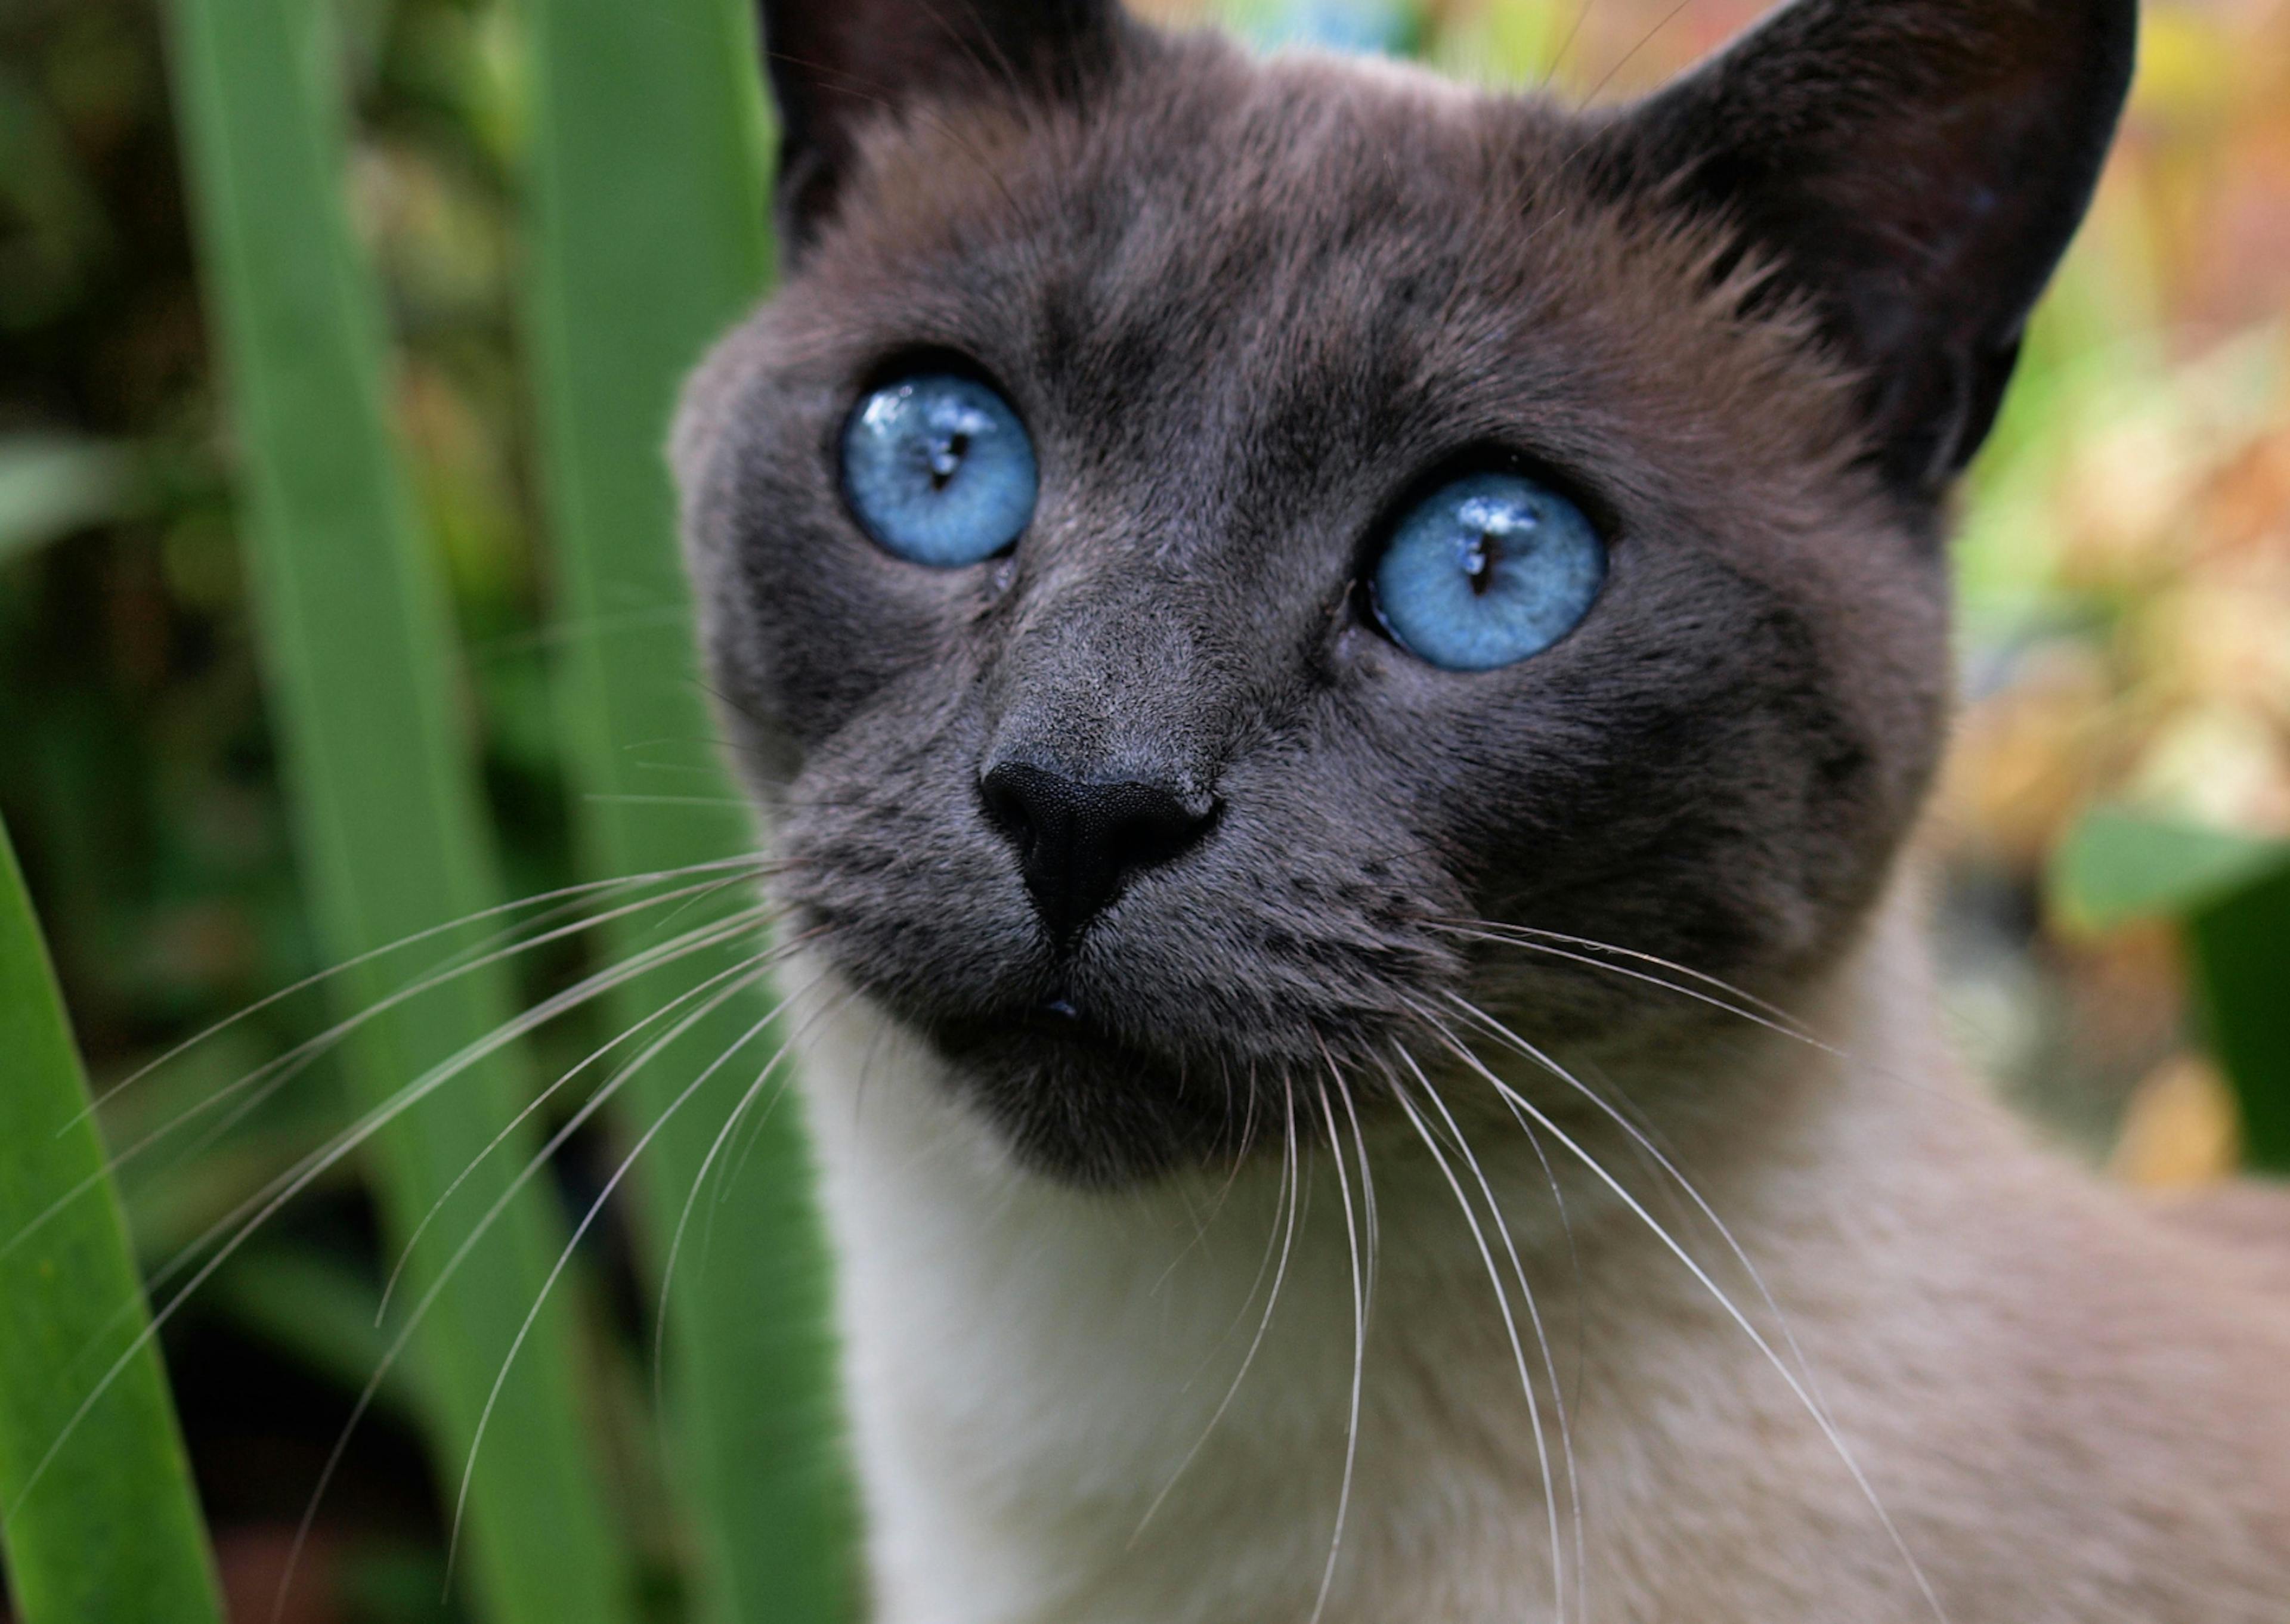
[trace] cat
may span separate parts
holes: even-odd
[[[1101,0],[765,0],[761,27],[782,131],[777,203],[784,284],[693,376],[672,444],[711,679],[799,929],[805,1092],[832,1237],[872,1595],[882,1624],[1493,1624],[1496,1620],[2247,1624],[2290,1620],[2290,1215],[2259,1191],[2187,1215],[2158,1214],[2038,1149],[1958,1073],[1939,1033],[1910,843],[1950,711],[1945,546],[1951,485],[1991,426],[2027,315],[2086,209],[2128,89],[2134,0],[1797,0],[1667,89],[1612,111],[1464,88],[1414,68],[1152,29]]]

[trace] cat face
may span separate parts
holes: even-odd
[[[1856,230],[1887,231],[1837,179],[1854,157],[1839,132],[1782,182],[1758,120],[1802,108],[1726,117],[1759,68],[1800,96],[1812,64],[1842,84],[1902,41],[1802,36],[1801,12],[1634,114],[1593,117],[1316,57],[1253,62],[1213,38],[1166,39],[1072,7],[989,9],[967,48],[871,54],[864,6],[767,15],[787,133],[781,202],[792,274],[694,381],[677,443],[706,644],[744,769],[775,822],[786,900],[845,978],[929,1040],[1021,1156],[1066,1179],[1110,1182],[1237,1152],[1334,1067],[1367,1084],[1462,994],[1547,1043],[1654,1041],[1678,1002],[1565,959],[1489,948],[1469,927],[1490,920],[1612,943],[1756,987],[1785,987],[1831,957],[1881,884],[1936,757],[1947,687],[1938,504],[1991,414],[2022,316],[2087,194],[2098,148],[2023,130],[2029,84],[1999,77],[1994,97],[2074,206],[1990,205],[1920,261],[1913,242],[1870,276]],[[1965,22],[1924,73],[1936,82],[1996,43]],[[1987,127],[1947,137],[1990,150],[2010,143]],[[1869,156],[1911,139],[1883,118]]]

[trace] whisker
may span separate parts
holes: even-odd
[[[274,1606],[274,1623],[284,1605],[318,1508],[356,1430],[416,1332],[460,1267],[513,1202],[572,1136],[613,1099],[629,1078],[688,1030],[764,978],[773,955],[768,951],[754,956],[727,974],[745,974],[688,1014],[605,1083],[533,1155],[495,1198],[424,1289],[372,1373],[335,1442],[307,1504],[290,1549]],[[384,1308],[421,1235],[452,1194],[511,1130],[506,1128],[453,1183],[407,1240],[384,1292]],[[538,1100],[515,1120],[523,1122],[540,1103]],[[569,1071],[548,1092],[570,1079]]]
[[[581,797],[584,802],[607,804],[719,808],[730,807],[749,808],[753,804],[742,797],[660,794],[622,793],[589,793]]]
[[[1565,1565],[1555,1485],[1540,1406],[1508,1296],[1483,1228],[1463,1188],[1405,1088],[1394,1077],[1394,1094],[1458,1201],[1497,1298],[1528,1410],[1547,1513],[1553,1567],[1554,1607],[1558,1624],[1565,1621]],[[1533,1316],[1533,1299],[1506,1227],[1502,1235],[1522,1293]],[[1405,1064],[1434,1100],[1437,1099],[1421,1067],[1403,1046],[1398,1051]],[[1471,1160],[1491,1212],[1501,1226],[1501,1210],[1474,1156]],[[1571,1442],[1567,1452],[1570,1488],[1579,1517],[1580,1486],[1573,1482]],[[1558,1401],[1555,1372],[1552,1376],[1554,1404]],[[1535,1320],[1538,1338],[1541,1335],[1539,1318]],[[1469,1156],[1468,1143],[1461,1147]]]
[[[428,928],[364,952],[305,977],[243,1007],[180,1042],[96,1095],[81,1112],[58,1132],[60,1137],[116,1096],[204,1042],[291,996],[384,956],[490,918],[548,903],[577,902],[598,892],[639,887],[701,872],[734,868],[762,869],[773,862],[761,853],[751,853],[640,875],[579,884],[494,906]],[[495,936],[496,941],[531,923],[525,922]]]
[[[669,1018],[681,1006],[706,996],[724,982],[748,971],[776,962],[801,942],[778,943],[738,961],[661,1005],[587,1055],[541,1090],[496,1133],[438,1196],[398,1249],[398,1257],[384,1284],[374,1323],[381,1324],[401,1278],[417,1246],[433,1221],[482,1164],[578,1075],[651,1025]],[[645,1049],[603,1084],[604,1092],[616,1090],[625,1077],[656,1056],[660,1044]],[[717,940],[695,944],[701,949],[730,940],[755,927],[752,921],[741,921]],[[712,1012],[733,994],[709,1001],[703,1013]],[[663,1043],[688,1029],[687,1022],[679,1024]],[[753,984],[752,977],[733,990],[740,991]]]
[[[1474,1175],[1501,1237],[1527,1312],[1550,1390],[1567,1482],[1578,1583],[1584,1590],[1579,1599],[1579,1612],[1588,1616],[1588,1573],[1580,1479],[1572,1444],[1570,1419],[1552,1348],[1536,1297],[1528,1280],[1501,1206],[1469,1140],[1441,1093],[1403,1047],[1401,1052],[1422,1084],[1426,1096],[1447,1125],[1455,1146]],[[1524,1131],[1559,1202],[1558,1210],[1564,1218],[1563,1196],[1532,1128]],[[1573,1251],[1571,1228],[1567,1231],[1571,1255]],[[1563,1599],[1557,1608],[1563,1623]]]
[[[686,1102],[751,1040],[768,1028],[790,1000],[781,1001],[687,1084],[639,1137],[593,1199],[558,1255],[503,1358],[474,1430],[464,1464],[449,1532],[446,1568],[449,1581],[457,1555],[479,1450],[508,1374],[553,1289],[606,1204],[637,1160]],[[762,1076],[768,1076],[796,1042],[792,1036],[767,1063]],[[552,1142],[552,1148],[568,1136],[577,1119]],[[685,1020],[693,1023],[709,1012],[701,1010]],[[664,1046],[677,1033],[657,1040]],[[589,1102],[601,1108],[602,1099]]]
[[[379,1111],[401,1100],[406,1107],[516,1039],[536,1029],[556,1017],[639,978],[652,971],[716,945],[725,935],[765,920],[775,913],[773,905],[761,903],[645,949],[597,972],[501,1025],[484,1038],[476,1040],[376,1109]],[[180,1272],[199,1252],[290,1180],[297,1170],[291,1168],[219,1220],[151,1276],[150,1285],[163,1285]],[[370,1124],[363,1120],[344,1132],[355,1134],[358,1143],[394,1117],[384,1117]],[[423,1096],[409,1097],[410,1089],[428,1084]]]
[[[1332,1076],[1337,1079],[1337,1099],[1343,1104],[1352,1129],[1354,1143],[1360,1170],[1362,1191],[1362,1224],[1365,1244],[1365,1300],[1372,1313],[1380,1247],[1380,1226],[1372,1177],[1368,1165],[1366,1143],[1351,1090],[1346,1085],[1332,1057],[1328,1060]],[[1324,1057],[1328,1052],[1322,1044]]]
[[[1793,1014],[1718,978],[1658,956],[1584,938],[1485,921],[1437,921],[1433,927],[1469,939],[1524,948],[1650,985],[1710,1006],[1877,1076],[1934,1098],[1952,1100],[1954,1096],[1933,1089],[1928,1083],[1829,1042]],[[1549,941],[1562,941],[1655,964],[1702,982],[1756,1007],[1750,1009],[1646,972],[1550,945]]]
[[[1595,0],[1582,0],[1582,4],[1575,11],[1571,26],[1545,70],[1539,90],[1548,91],[1558,76],[1586,22]]]
[[[1627,67],[1629,63],[1693,4],[1693,0],[1677,0],[1676,4],[1659,19],[1621,57],[1617,60],[1581,99],[1582,105],[1586,106],[1604,91]]]
[[[1622,1129],[1640,1152],[1660,1169],[1715,1231],[1751,1282],[1766,1307],[1773,1314],[1784,1341],[1810,1391],[1820,1396],[1812,1366],[1798,1342],[1789,1318],[1746,1250],[1693,1183],[1662,1149],[1628,1115],[1541,1050],[1477,1005],[1452,993],[1447,996],[1465,1015],[1569,1085]],[[1516,1106],[1510,1108],[1515,1119],[1520,1116]],[[1521,1117],[1521,1128],[1533,1132]]]
[[[1325,1082],[1317,1085],[1323,1116],[1329,1133],[1334,1168],[1343,1207],[1350,1267],[1354,1325],[1353,1364],[1346,1430],[1345,1456],[1334,1527],[1317,1597],[1307,1624],[1317,1624],[1325,1610],[1332,1588],[1344,1532],[1356,1467],[1367,1324],[1365,1290],[1359,1237],[1340,1136]]]
[[[1573,1388],[1577,1412],[1588,1364],[1587,1319],[1582,1307],[1588,1298],[1580,1250],[1563,1188],[1535,1129],[1513,1111],[1512,1115],[1532,1150],[1548,1184],[1567,1248],[1570,1270],[1575,1286]],[[1589,1614],[1589,1571],[1580,1481],[1575,1468],[1565,1397],[1554,1367],[1550,1370],[1555,1405],[1559,1411],[1561,1436],[1569,1477],[1576,1560],[1578,1614],[1587,1620]],[[1546,1363],[1552,1361],[1548,1343],[1544,1344]]]
[[[218,1089],[109,1158],[100,1167],[65,1192],[0,1245],[0,1257],[5,1257],[66,1209],[197,1117],[252,1088],[255,1091],[193,1153],[259,1107],[358,1028],[396,1007],[459,978],[599,924],[687,895],[736,882],[713,881],[617,908],[518,942],[511,939],[531,921],[491,939],[510,944],[431,974],[403,988],[267,1061],[242,1077]],[[165,1055],[106,1092],[101,1100],[110,1100],[164,1062]],[[169,1052],[173,1056],[261,1006],[258,1004]],[[326,972],[264,1000],[269,1004],[334,972]],[[73,1122],[84,1122],[96,1105],[84,1108]]]
[[[1275,1205],[1285,1205],[1285,1222],[1275,1224],[1279,1241],[1278,1258],[1265,1307],[1249,1346],[1228,1390],[1198,1437],[1146,1509],[1128,1543],[1132,1549],[1230,1407],[1266,1336],[1285,1281],[1298,1224],[1298,1183],[1301,1173],[1291,1091],[1280,1181]],[[1254,1284],[1240,1311],[1244,1313],[1255,1293]],[[1267,1256],[1270,1256],[1274,1232],[1268,1232]],[[1261,1264],[1257,1282],[1261,1283],[1263,1271]]]
[[[203,1248],[237,1225],[212,1255],[149,1316],[149,1321],[111,1364],[38,1460],[0,1518],[12,1518],[85,1419],[122,1373],[180,1309],[192,1295],[276,1214],[390,1123],[464,1072],[549,1020],[692,949],[671,943],[647,949],[622,964],[597,972],[516,1017],[441,1061],[263,1187],[188,1246],[153,1279],[154,1285],[172,1278]],[[140,1292],[113,1316],[113,1324],[143,1300]]]
[[[1935,1618],[1948,1624],[1948,1616],[1921,1568],[1839,1432],[1804,1385],[1731,1298],[1611,1172],[1553,1120],[1492,1071],[1442,1023],[1433,1020],[1433,1028],[1445,1047],[1510,1102],[1538,1123],[1638,1218],[1711,1296],[1777,1372],[1806,1410],[1846,1468],[1913,1578]]]
[[[1718,978],[1657,956],[1586,939],[1525,927],[1483,922],[1441,922],[1433,927],[1471,940],[1523,948],[1638,980],[1705,1004],[1843,1058],[1842,1052],[1827,1044],[1794,1015]],[[1740,1004],[1624,965],[1614,964],[1552,943],[1612,954],[1655,965],[1701,982],[1741,1001]]]
[[[1365,1274],[1359,1288],[1360,1305],[1359,1348],[1356,1356],[1355,1389],[1353,1401],[1355,1433],[1357,1427],[1358,1391],[1364,1369],[1366,1325],[1373,1314],[1381,1246],[1379,1221],[1366,1141],[1351,1091],[1337,1075],[1337,1097],[1341,1100],[1351,1126],[1360,1176],[1365,1251]],[[1336,1151],[1341,1161],[1341,1147]]]
[[[661,1273],[661,1292],[654,1316],[653,1364],[655,1399],[660,1398],[671,1290],[691,1219],[701,1188],[734,1131],[782,1060],[813,1026],[845,1009],[857,996],[855,990],[842,993],[834,1002],[808,1016],[745,1090],[710,1144],[693,1177],[679,1214]],[[827,972],[818,972],[797,991],[782,997],[740,1044],[743,1045],[816,987]]]

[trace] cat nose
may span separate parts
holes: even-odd
[[[1196,845],[1215,816],[1215,802],[1205,796],[1189,800],[1162,785],[1131,780],[1086,783],[1031,764],[1013,761],[996,765],[984,774],[980,784],[988,817],[1014,846],[1029,897],[1051,937],[1062,945],[1114,900],[1134,874],[1173,860]]]

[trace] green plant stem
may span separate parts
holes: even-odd
[[[305,883],[327,952],[340,961],[495,901],[443,594],[424,554],[385,412],[385,336],[379,300],[348,232],[341,89],[317,0],[172,0],[172,46],[209,295],[233,390],[244,513]],[[619,1624],[629,1617],[627,1563],[605,1514],[581,1394],[575,1315],[562,1296],[545,1303],[494,1405],[468,1493],[468,1561],[480,1612],[500,1624]],[[453,1506],[483,1412],[563,1237],[545,1180],[524,1190],[436,1294],[414,1345],[444,1500]],[[467,1070],[378,1135],[373,1172],[388,1236],[399,1244],[513,1114],[523,1094],[517,1069],[507,1052]],[[470,973],[360,1030],[344,1052],[355,1094],[372,1109],[506,1020],[513,1006],[502,976]],[[508,1185],[533,1147],[521,1133],[479,1165],[415,1254],[403,1301],[422,1301],[456,1246]],[[345,1011],[366,1008],[394,984],[371,964],[332,983]],[[475,928],[437,940],[441,958],[480,939]]]
[[[0,827],[0,1523],[16,1603],[27,1624],[220,1624],[220,1606],[190,1475],[156,1346],[139,1343],[149,1324],[116,1193],[102,1172],[106,1156],[53,973],[4,828]],[[97,1382],[116,1366],[107,1389],[80,1414]]]
[[[648,871],[751,849],[755,831],[717,771],[712,724],[696,675],[663,449],[677,385],[709,342],[761,293],[768,270],[757,60],[747,9],[729,0],[529,0],[534,55],[533,207],[527,317],[568,637],[561,676],[563,710],[589,862],[599,874]],[[850,1494],[839,1459],[826,1281],[799,1112],[771,1090],[755,1102],[755,1137],[717,1157],[739,1163],[723,1197],[701,1196],[714,1243],[687,1245],[668,1300],[679,1465],[701,1512],[703,1613],[719,1624],[832,1624],[853,1609]],[[761,1035],[667,1126],[650,1154],[648,1242],[660,1262],[719,1132],[763,1065],[792,1035],[784,1021]],[[632,1127],[645,1128],[685,1084],[759,1019],[751,998],[730,1006],[639,1078],[629,1097]],[[654,804],[665,788],[685,804]]]

